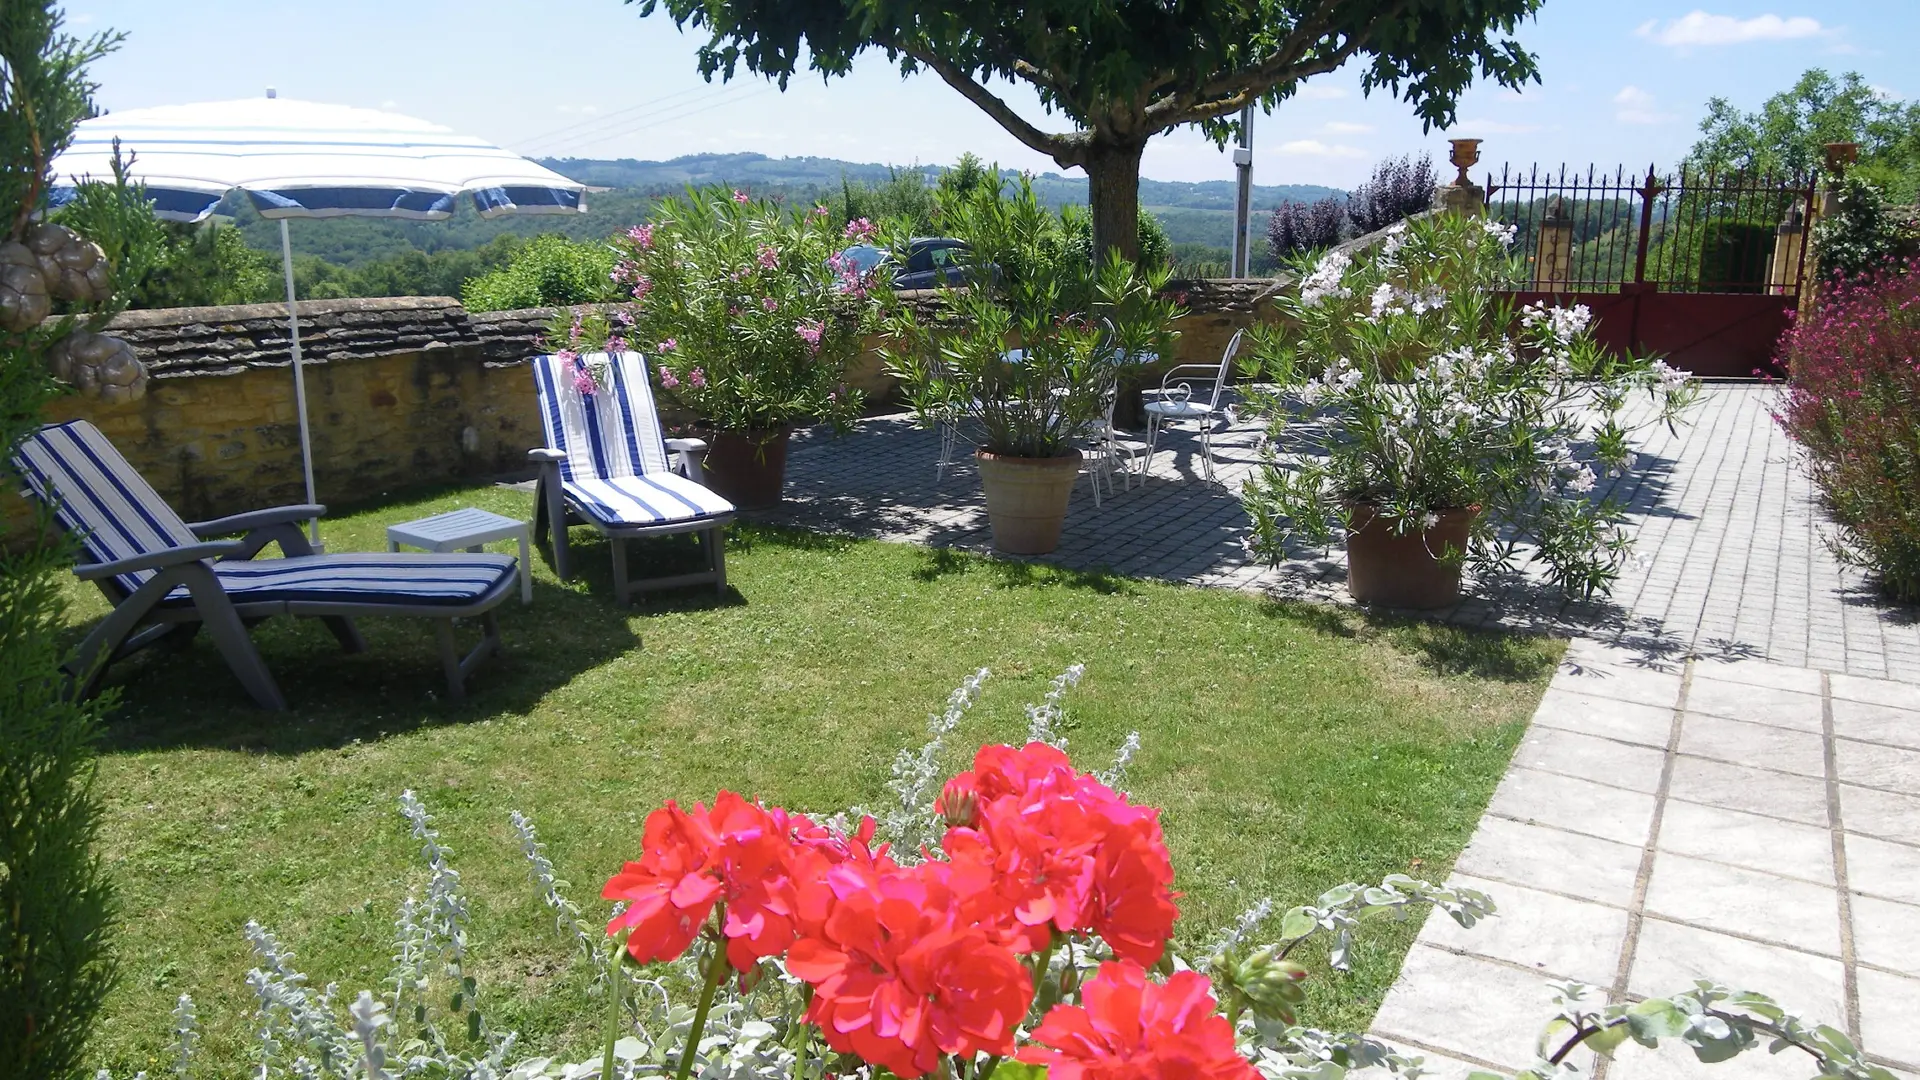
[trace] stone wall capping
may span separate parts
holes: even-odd
[[[342,501],[365,493],[524,472],[526,450],[544,442],[528,358],[546,352],[546,327],[569,312],[561,307],[470,314],[451,296],[302,301],[298,306],[315,451],[315,472],[321,501]],[[127,311],[110,322],[108,331],[126,339],[157,381],[145,401],[110,405],[69,396],[55,400],[46,411],[51,422],[83,417],[94,422],[189,520],[207,518],[303,499],[284,304]],[[1277,317],[1268,301],[1284,279],[1174,282],[1189,310],[1172,363],[1215,362],[1235,329]],[[878,408],[897,393],[870,341],[848,379]],[[917,312],[930,316],[942,306],[938,290],[900,294]],[[11,492],[0,492],[0,518],[25,521],[26,508]],[[1157,384],[1158,373],[1139,372]]]

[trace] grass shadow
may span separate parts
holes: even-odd
[[[1087,569],[1072,569],[1039,562],[985,556],[943,547],[920,548],[918,564],[910,573],[916,580],[929,583],[949,577],[981,572],[993,575],[996,587],[1004,589],[1061,586],[1087,590],[1104,595],[1120,595],[1134,592],[1134,582],[1105,568]]]
[[[527,714],[549,694],[568,685],[582,673],[645,645],[630,612],[613,604],[606,588],[595,590],[536,578],[532,606],[511,598],[495,610],[502,638],[500,649],[466,679],[464,700],[449,700],[428,619],[366,617],[355,620],[369,645],[364,653],[347,655],[316,619],[275,618],[256,625],[250,636],[290,706],[285,713],[265,712],[251,701],[204,633],[180,650],[156,647],[113,665],[107,685],[120,699],[106,726],[102,748],[106,753],[192,747],[287,755],[378,739],[406,731]],[[477,627],[465,621],[455,630],[463,651],[477,641]]]

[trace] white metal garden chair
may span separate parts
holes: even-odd
[[[1119,442],[1114,422],[1118,392],[1117,383],[1103,394],[1104,416],[1091,431],[1087,446],[1083,447],[1084,461],[1083,470],[1088,477],[1096,508],[1101,506],[1100,480],[1105,479],[1109,496],[1113,493],[1112,477],[1117,470],[1122,477],[1123,489],[1130,491],[1137,450]]]
[[[1233,363],[1245,333],[1244,328],[1232,336],[1217,366],[1198,364],[1177,365],[1166,372],[1160,388],[1143,391],[1145,412],[1147,416],[1147,445],[1143,475],[1150,471],[1160,432],[1167,425],[1191,420],[1198,421],[1204,464],[1204,477],[1209,480],[1217,478],[1211,444],[1211,432],[1216,423],[1227,414],[1221,401],[1232,377]],[[1193,383],[1212,383],[1210,395],[1204,402],[1193,398]]]

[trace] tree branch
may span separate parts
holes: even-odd
[[[914,48],[902,49],[916,61],[932,70],[1027,146],[1051,157],[1064,168],[1083,164],[1083,154],[1075,137],[1041,131],[959,67],[930,51]]]
[[[1186,94],[1178,94],[1156,103],[1147,110],[1148,119],[1162,128],[1228,115],[1255,102],[1276,86],[1336,70],[1363,48],[1371,36],[1372,27],[1398,16],[1408,8],[1408,0],[1399,0],[1379,13],[1368,27],[1351,34],[1341,46],[1326,56],[1302,63],[1303,53],[1330,32],[1330,4],[1320,19],[1303,24],[1274,51],[1251,68],[1223,75]]]

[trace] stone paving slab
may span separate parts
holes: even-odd
[[[1920,798],[1920,770],[1908,771],[1904,755],[1920,733],[1920,688],[1756,661],[1670,660],[1577,640],[1548,690],[1508,773],[1450,880],[1493,895],[1501,915],[1464,931],[1442,913],[1432,912],[1375,1019],[1375,1034],[1409,1051],[1435,1053],[1443,1075],[1461,1059],[1513,1072],[1532,1064],[1529,1040],[1549,1014],[1547,984],[1577,979],[1616,1001],[1676,992],[1703,978],[1772,995],[1809,1020],[1840,1027],[1900,1075],[1920,1073]],[[1697,1076],[1805,1080],[1805,1055],[1752,1053],[1722,1067],[1701,1066],[1680,1046],[1653,1055],[1632,1049],[1592,1066],[1598,1080],[1687,1080]],[[1495,1029],[1481,1015],[1491,1009],[1511,1027]],[[1666,722],[1655,745],[1654,713]]]
[[[1863,576],[1840,565],[1829,550],[1809,481],[1768,412],[1775,390],[1752,384],[1713,384],[1677,432],[1655,426],[1640,433],[1642,469],[1607,484],[1629,513],[1637,551],[1608,602],[1569,602],[1527,572],[1473,582],[1468,599],[1437,616],[1464,624],[1505,626],[1615,642],[1637,655],[1760,661],[1857,677],[1920,683],[1920,611],[1882,605]],[[1249,529],[1237,493],[1260,461],[1257,428],[1241,423],[1213,436],[1218,482],[1204,481],[1198,441],[1191,431],[1166,434],[1144,477],[1130,477],[1096,509],[1086,478],[1076,487],[1059,550],[1042,561],[1065,567],[1346,604],[1343,551],[1302,551],[1276,567],[1251,561],[1243,545]],[[840,439],[811,431],[797,435],[790,454],[787,504],[755,518],[880,538],[983,551],[991,544],[976,471],[965,461],[935,479],[940,437],[898,414],[868,419]],[[1865,703],[1896,704],[1897,691],[1867,689]]]

